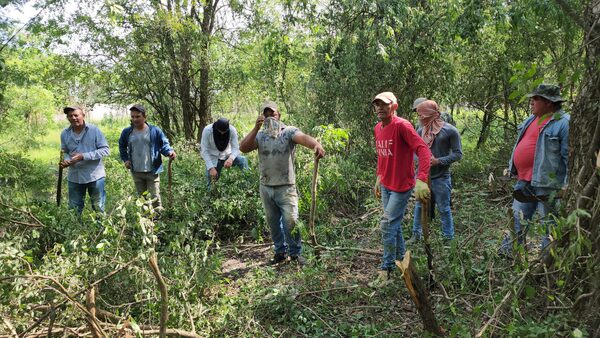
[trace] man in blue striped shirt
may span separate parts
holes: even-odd
[[[67,177],[68,183],[69,207],[75,209],[80,213],[83,211],[86,190],[90,197],[93,209],[97,212],[104,212],[105,198],[105,170],[102,158],[109,155],[109,147],[106,138],[96,126],[85,122],[85,114],[80,107],[64,107],[64,111],[71,126],[61,132],[61,148],[64,152],[64,159],[59,165],[63,168],[69,168]]]

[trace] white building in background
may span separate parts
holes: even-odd
[[[121,119],[129,119],[129,112],[126,106],[114,104],[95,104],[91,110],[86,110],[86,119],[92,121],[100,121],[106,118]],[[67,119],[61,108],[61,112],[55,116],[55,121],[62,121]]]

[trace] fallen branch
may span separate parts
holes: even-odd
[[[96,301],[95,288],[91,287],[87,293],[86,296],[86,307],[89,313],[88,318],[88,323],[91,323],[97,320],[96,317]],[[101,334],[96,329],[93,325],[89,325],[89,328],[93,337],[96,338],[101,337]]]
[[[10,333],[15,336],[17,336],[17,333],[14,327],[11,322],[10,322],[8,318],[3,317],[2,319],[4,324],[7,328]]]
[[[363,253],[371,255],[380,256],[383,254],[382,251],[367,249],[360,248],[356,247],[330,247],[322,245],[317,245],[316,247],[323,250],[330,251],[354,251]]]
[[[203,337],[195,333],[184,330],[178,329],[166,329],[164,333],[166,337],[167,336],[172,337],[195,338],[201,338]],[[155,336],[161,334],[161,330],[159,327],[147,325],[140,325],[140,331],[134,332],[131,328],[127,328],[126,331],[131,331],[132,333],[138,333],[143,336]],[[113,328],[117,328],[116,324],[105,323],[105,326]],[[122,322],[125,320],[121,318]]]
[[[301,303],[298,303],[299,305],[303,307],[309,311],[315,316],[322,322],[332,331],[336,334],[336,336],[342,337],[339,332],[319,316],[314,310],[307,306]]]
[[[88,310],[81,304],[74,299],[75,296],[70,295],[64,287],[56,278],[48,276],[40,275],[18,275],[14,276],[9,276],[0,278],[0,280],[19,278],[32,279],[39,279],[51,281],[53,283],[58,286],[58,289],[54,289],[61,294],[77,308],[87,316],[88,316],[88,322],[90,326],[94,327],[94,329],[101,334],[101,337],[105,337],[107,336],[103,331],[98,320],[94,318]],[[51,314],[53,310],[51,310],[49,314]],[[20,335],[24,335],[23,333]]]
[[[96,281],[90,284],[88,288],[83,289],[72,295],[76,297],[87,291],[89,287],[93,287],[94,287],[127,267],[137,260],[137,258],[134,258],[120,267],[110,272],[110,273]],[[68,301],[65,299],[51,306],[49,310],[44,314],[33,324],[19,335],[23,336],[37,327],[42,321],[50,315],[58,308],[64,305]],[[5,280],[17,278],[27,278],[28,274],[23,276],[12,276],[0,277],[0,281]]]
[[[45,227],[45,224],[40,221],[35,215],[28,210],[23,210],[13,206],[6,204],[1,201],[0,200],[0,205],[1,205],[5,207],[22,213],[33,219],[35,222],[39,224],[38,228],[39,227]]]
[[[157,257],[156,252],[153,252],[149,259],[149,264],[157,282],[158,283],[161,296],[161,303],[160,326],[160,333],[159,335],[161,338],[166,337],[166,332],[167,330],[166,325],[168,318],[168,298],[167,287],[159,269],[157,261]]]
[[[511,283],[510,285],[519,286],[517,291],[512,290],[508,291],[498,306],[494,310],[494,311],[482,328],[479,331],[475,337],[478,338],[482,336],[490,325],[492,324],[501,309],[507,302],[511,297],[513,295],[519,295],[523,287],[523,282],[529,273],[529,269],[523,272],[520,276],[519,280],[515,283]]]
[[[102,309],[97,309],[97,313],[98,317],[110,323],[104,323],[104,325],[113,326],[126,321],[126,319],[118,316]],[[176,336],[190,338],[198,338],[202,337],[193,332],[190,332],[185,330],[177,329],[166,329],[165,334],[167,336]],[[160,333],[160,327],[148,325],[139,325],[141,330],[141,335],[155,335]]]
[[[2,216],[0,216],[0,220],[4,220],[4,221],[16,224],[34,228],[40,228],[44,226],[36,224],[35,224],[19,221],[12,219],[6,218]]]
[[[427,331],[435,335],[442,335],[446,332],[437,322],[432,306],[429,300],[429,293],[417,273],[411,258],[411,251],[409,250],[405,253],[403,261],[396,261],[395,263],[402,273],[403,278],[409,293],[418,311],[423,323],[423,328]]]
[[[346,290],[356,288],[360,286],[358,285],[348,285],[350,286],[332,288],[319,290],[308,291],[300,293],[297,294],[297,297],[299,297],[303,295],[308,295],[313,294],[326,292],[333,291],[342,290]]]
[[[350,223],[343,226],[342,228],[344,229],[355,225],[366,221],[370,216],[378,212],[379,212],[381,207],[377,207],[369,210],[364,214],[360,216],[354,221]]]

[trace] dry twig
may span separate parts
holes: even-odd
[[[166,325],[168,318],[168,296],[167,287],[158,266],[156,252],[153,252],[149,259],[149,264],[153,273],[158,284],[161,295],[161,304],[160,327],[160,333],[159,335],[161,338],[166,337],[167,330]]]

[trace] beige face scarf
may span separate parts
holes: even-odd
[[[417,111],[419,118],[419,120],[423,128],[422,131],[422,137],[426,144],[431,148],[436,135],[440,132],[445,122],[441,119],[441,115],[439,111],[439,107],[436,102],[431,100],[427,100],[417,106]]]
[[[267,117],[264,122],[263,124],[263,128],[265,132],[269,137],[273,138],[277,138],[279,135],[283,124],[275,118],[273,117]]]

